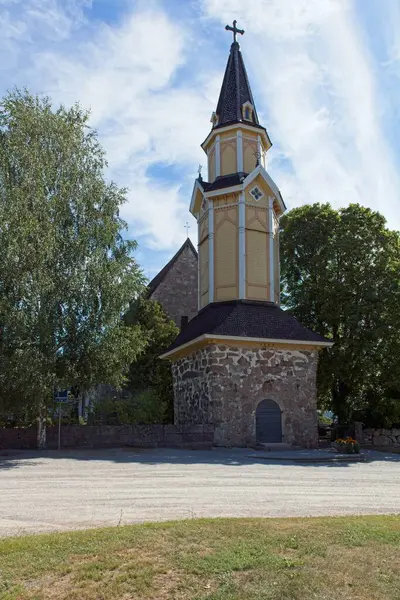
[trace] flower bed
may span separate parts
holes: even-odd
[[[341,453],[350,454],[357,454],[360,452],[360,448],[359,444],[356,440],[351,437],[345,438],[339,438],[335,441],[333,445],[336,450]]]

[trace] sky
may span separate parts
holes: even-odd
[[[186,221],[193,244],[197,243],[195,222],[188,209],[199,163],[206,179],[206,158],[200,146],[210,130],[210,116],[215,109],[233,36],[223,28],[235,18],[246,33],[239,39],[261,124],[265,126],[274,145],[269,152],[267,170],[277,184],[289,209],[306,203],[329,202],[335,209],[355,202],[382,212],[391,228],[400,230],[400,0],[0,0],[0,96],[16,86],[51,97],[55,105],[78,103],[91,110],[91,125],[97,130],[108,159],[107,178],[128,189],[128,201],[120,212],[129,225],[128,236],[140,244],[135,256],[151,280],[186,239]]]

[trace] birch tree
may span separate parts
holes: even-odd
[[[44,418],[55,389],[77,386],[84,390],[98,383],[122,384],[129,366],[143,346],[139,328],[124,326],[122,318],[132,299],[140,293],[143,283],[143,276],[133,256],[137,244],[127,238],[126,224],[119,215],[120,206],[126,201],[126,191],[105,180],[106,157],[95,132],[88,125],[89,114],[78,106],[53,108],[49,98],[32,96],[28,91],[14,90],[0,101],[0,399],[4,410],[14,411],[22,406],[36,414],[39,422],[38,433],[39,448],[45,444]]]

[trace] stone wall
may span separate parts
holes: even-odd
[[[222,446],[248,446],[256,443],[255,420],[255,412],[258,404],[264,399],[274,400],[280,407],[282,414],[283,442],[304,447],[316,447],[318,443],[318,434],[316,380],[318,357],[318,351],[274,348],[270,347],[257,348],[210,345],[173,363],[173,372],[175,399],[175,423],[180,424],[185,422],[200,423],[212,423],[215,427],[214,444]]]
[[[361,443],[362,445],[370,447],[387,447],[400,448],[400,429],[364,429],[362,432]]]
[[[125,446],[154,448],[159,447],[170,447],[199,449],[211,448],[213,441],[213,425],[188,425],[176,426],[171,424],[161,425],[153,425],[100,426],[63,426],[61,430],[61,448],[99,448]],[[21,429],[0,429],[0,449],[36,449],[36,427]],[[58,447],[58,427],[48,427],[47,432],[47,448],[53,449]]]
[[[31,449],[36,447],[37,443],[37,431],[36,427],[32,427],[28,428],[0,428],[0,449]]]
[[[212,386],[214,373],[211,368],[210,352],[208,348],[204,348],[172,364],[172,368],[174,392],[174,415],[175,423],[180,425],[186,423],[203,424],[212,422],[212,415],[210,408],[212,404]]]
[[[198,312],[198,258],[188,244],[183,250],[161,282],[150,296],[151,299],[158,301],[171,319],[175,321],[176,325],[180,327],[182,316],[187,316],[190,321]]]

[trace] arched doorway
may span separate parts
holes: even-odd
[[[261,401],[258,405],[256,411],[256,441],[260,443],[278,443],[282,442],[282,428],[281,411],[279,405],[273,400],[266,399]]]

